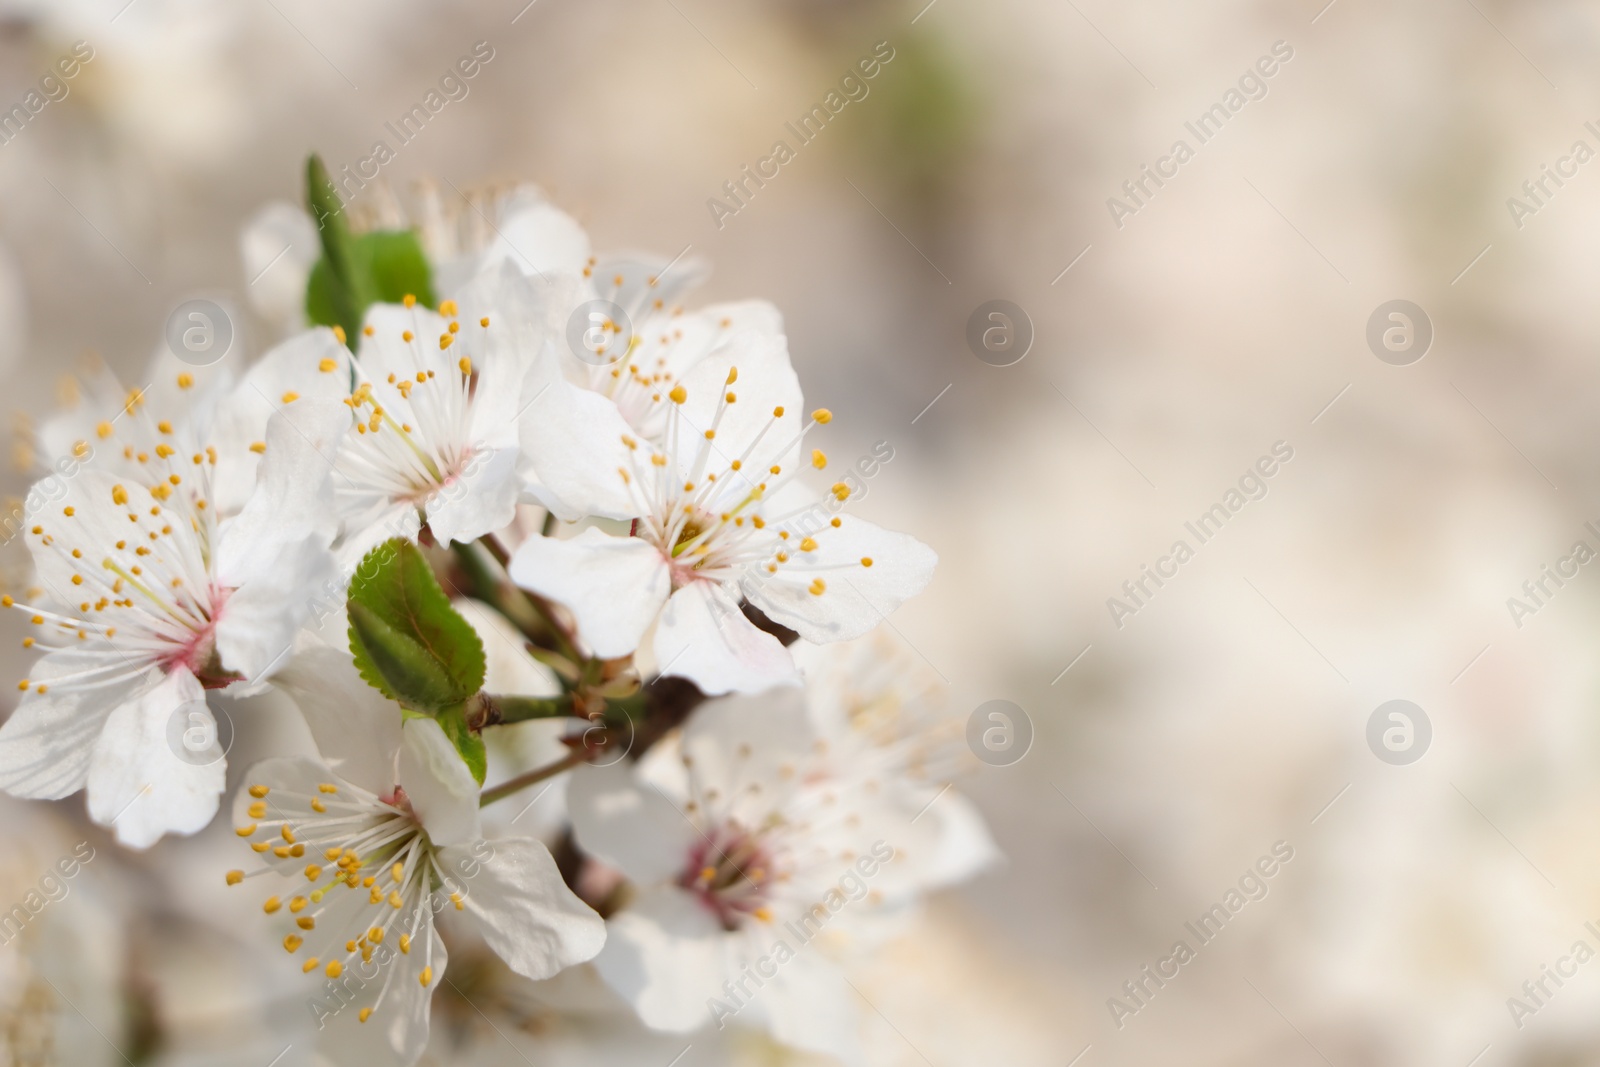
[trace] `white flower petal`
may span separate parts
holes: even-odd
[[[606,935],[605,922],[567,887],[549,851],[542,844],[528,839],[510,838],[442,848],[438,859],[461,888],[464,910],[474,918],[486,942],[515,972],[532,979],[546,979],[567,967],[593,958],[602,948]]]
[[[265,354],[245,375],[243,380],[220,398],[204,432],[205,442],[215,448],[216,463],[211,472],[212,489],[219,515],[233,515],[243,508],[255,487],[262,454],[251,450],[251,444],[264,443],[270,418],[293,402],[283,399],[288,395],[303,400],[340,400],[349,395],[351,379],[350,354],[327,327],[320,327],[292,336]],[[350,409],[342,408],[343,425],[351,423]]]
[[[308,544],[325,549],[336,532],[332,478],[334,454],[349,425],[349,408],[332,399],[303,399],[283,407],[267,422],[266,447],[258,472],[256,487],[242,511],[224,524],[219,534],[215,572],[222,585],[236,587],[277,571],[282,553]]]
[[[746,597],[775,621],[798,632],[806,640],[822,643],[849,640],[869,631],[907,600],[921,592],[930,581],[938,558],[932,549],[909,535],[886,530],[854,516],[843,516],[839,528],[825,527],[815,533],[816,550],[809,552],[794,551],[789,562],[779,567],[776,573],[754,572],[742,582]],[[824,583],[820,594],[810,591],[816,578]],[[871,559],[870,566],[861,564],[863,559]]]
[[[223,668],[243,674],[246,680],[240,695],[250,695],[258,685],[288,662],[299,630],[329,588],[338,586],[339,574],[334,558],[326,549],[311,542],[289,545],[275,556],[275,570],[256,577],[233,592],[224,605],[213,632]]]
[[[794,959],[780,965],[775,976],[753,998],[750,1006],[753,1012],[765,1017],[773,1037],[782,1044],[835,1057],[844,1063],[852,1065],[861,1063],[863,1054],[859,1037],[860,1018],[849,985],[836,964],[816,956],[817,950],[800,946]]]
[[[432,842],[441,847],[479,838],[479,787],[467,765],[437,722],[429,718],[411,718],[404,722],[399,761],[399,781]]]
[[[295,653],[290,662],[277,673],[273,682],[287,693],[300,709],[325,763],[342,778],[379,796],[387,795],[397,782],[396,761],[401,742],[402,715],[401,708],[361,678],[347,650],[312,646]]]
[[[216,812],[225,781],[226,764],[222,749],[215,743],[216,729],[198,680],[183,668],[173,670],[158,684],[123,703],[111,713],[95,745],[88,774],[88,812],[96,823],[114,828],[118,842],[133,848],[146,848],[167,833],[191,834],[205,827]],[[183,747],[182,734],[190,728],[213,738],[210,748],[193,751]],[[174,748],[183,748],[188,758],[180,758]],[[183,720],[173,723],[182,708]]]
[[[616,868],[638,885],[649,885],[671,881],[684,871],[696,842],[703,840],[697,830],[665,794],[636,777],[630,764],[622,762],[603,767],[587,765],[575,769],[568,782],[567,803],[575,837],[585,852]]]
[[[519,423],[523,450],[540,486],[554,499],[556,513],[568,522],[584,516],[631,518],[642,512],[621,471],[633,469],[633,453],[623,444],[623,437],[639,437],[610,399],[559,380],[550,384],[529,406]],[[649,449],[648,442],[641,442],[640,448]]]
[[[653,648],[663,673],[688,678],[709,696],[731,692],[759,692],[775,686],[798,684],[799,677],[791,656],[776,638],[754,626],[718,586],[699,580],[675,592],[662,610]]]
[[[521,487],[517,471],[519,452],[515,447],[475,452],[459,474],[427,497],[425,507],[430,530],[441,546],[454,542],[469,543],[484,535],[503,528],[513,521]]]
[[[102,688],[75,692],[52,691],[42,696],[35,692],[24,698],[0,729],[0,788],[15,796],[36,799],[58,799],[81,789],[86,781],[95,742],[113,709],[140,683],[113,692]],[[72,669],[72,660],[57,654],[46,657],[33,667],[32,680],[44,680]]]
[[[633,1007],[647,1026],[661,1030],[687,1033],[713,1021],[707,1005],[711,998],[726,996],[721,985],[730,974],[726,935],[716,917],[690,893],[673,885],[646,891],[632,905],[609,920],[606,946],[593,963],[607,984]]]
[[[448,322],[436,312],[420,305],[408,308],[399,304],[374,304],[368,309],[357,354],[362,380],[383,383],[392,374],[401,379],[413,378],[419,372],[447,375],[455,371],[459,354],[439,349],[439,337],[447,332]],[[398,408],[391,398],[386,407]],[[409,332],[411,340],[404,339]]]
[[[509,213],[497,228],[497,237],[479,260],[479,270],[491,268],[508,260],[526,274],[578,273],[587,265],[591,252],[588,236],[573,218],[547,202],[533,201]]]
[[[660,551],[638,539],[613,537],[591,527],[575,537],[565,540],[534,535],[515,551],[508,571],[514,583],[554,600],[568,608],[576,618],[580,640],[598,656],[610,658],[633,652],[666,600],[670,589],[670,570]]]
[[[789,470],[798,450],[797,434],[808,419],[798,379],[791,365],[780,321],[775,315],[752,315],[683,376],[680,383],[688,395],[677,411],[692,432],[679,434],[679,466],[684,472],[693,468],[695,457],[703,447],[711,449],[711,469],[720,470],[739,457],[761,436],[760,460],[763,465],[775,463]],[[704,440],[703,431],[712,428],[719,406],[723,410],[714,441]],[[784,408],[784,415],[768,428],[777,407]],[[722,406],[727,392],[735,393],[736,402]],[[737,370],[737,380],[730,385],[727,380],[731,371]]]

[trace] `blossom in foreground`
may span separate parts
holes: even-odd
[[[931,549],[907,535],[891,532],[853,516],[839,516],[796,481],[803,470],[825,470],[828,460],[821,450],[802,451],[805,437],[833,417],[824,409],[802,417],[800,390],[781,339],[751,334],[752,343],[720,349],[698,362],[673,388],[652,398],[661,429],[656,440],[619,431],[614,454],[595,449],[570,461],[585,464],[595,482],[607,479],[626,494],[636,519],[631,537],[616,537],[591,528],[570,539],[532,536],[519,547],[509,567],[512,580],[569,608],[590,650],[606,658],[630,654],[654,624],[653,651],[663,672],[690,678],[706,693],[753,692],[796,681],[793,659],[777,639],[749,622],[739,607],[742,598],[809,641],[828,642],[858,637],[927,585],[937,558]],[[828,495],[841,504],[851,491],[837,482]],[[615,455],[622,459],[612,470],[594,469]]]
[[[786,1045],[852,1060],[857,1058],[857,1017],[849,987],[837,965],[840,952],[870,943],[884,919],[919,893],[922,857],[936,854],[938,830],[894,805],[885,805],[869,782],[820,773],[819,750],[799,692],[780,690],[758,697],[730,697],[701,706],[678,738],[653,748],[638,765],[578,768],[567,793],[577,841],[586,852],[620,871],[632,884],[632,900],[610,919],[608,942],[593,964],[606,982],[653,1028],[680,1032],[736,1025],[764,1030]]]
[[[324,754],[331,755],[339,769],[305,758],[272,758],[251,768],[235,804],[236,829],[268,866],[299,884],[266,897],[263,910],[283,927],[283,947],[318,984],[312,1003],[324,1053],[343,1062],[416,1061],[427,1043],[431,999],[445,972],[448,957],[434,923],[439,911],[463,912],[489,947],[516,973],[537,980],[595,956],[605,939],[604,922],[566,887],[547,849],[536,841],[514,838],[483,840],[479,824],[477,783],[436,721],[421,716],[402,721],[402,710],[362,682],[346,654],[317,648],[279,680],[302,708]],[[239,869],[227,875],[231,885],[248,877]]]
[[[310,592],[333,571],[329,459],[343,416],[338,406],[306,401],[271,420],[255,491],[237,515],[223,516],[215,505],[217,448],[200,442],[189,426],[150,420],[142,410],[144,396],[137,390],[127,400],[124,418],[102,435],[124,444],[112,471],[92,466],[61,484],[60,497],[35,497],[25,515],[26,534],[39,585],[26,604],[7,595],[0,602],[29,616],[36,630],[23,644],[46,652],[21,683],[22,702],[0,729],[0,787],[15,796],[53,800],[87,787],[89,815],[126,845],[145,848],[167,832],[191,833],[207,825],[216,810],[226,768],[204,690],[260,682],[281,664],[310,608]]]

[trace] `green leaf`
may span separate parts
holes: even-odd
[[[306,295],[306,316],[312,324],[343,327],[347,338],[356,338],[368,307],[375,302],[399,303],[409,294],[429,307],[435,303],[431,280],[431,269],[418,237],[413,231],[376,231],[354,236],[337,191],[318,155],[312,155],[307,162],[307,208],[318,226],[322,255],[310,273]]]
[[[388,624],[374,610],[352,599],[348,605],[351,649],[357,668],[364,680],[405,707],[432,714],[448,709],[458,701],[457,692],[449,677],[421,644]]]
[[[487,766],[485,745],[481,737],[470,730],[459,707],[435,716],[445,735],[452,741],[479,785],[484,783]]]
[[[419,548],[405,540],[393,539],[374,548],[362,561],[350,583],[347,607],[350,620],[350,648],[363,679],[405,707],[439,717],[452,709],[460,719],[463,705],[481,689],[485,674],[483,643],[475,631],[451,606]]]

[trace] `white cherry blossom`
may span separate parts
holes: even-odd
[[[311,1003],[325,1056],[340,1062],[416,1062],[427,1043],[431,998],[444,977],[448,955],[435,926],[436,914],[447,909],[469,918],[486,944],[517,974],[537,980],[595,956],[605,940],[604,922],[566,887],[545,845],[526,838],[484,839],[479,822],[477,783],[437,723],[424,717],[402,718],[402,710],[362,682],[347,655],[331,649],[310,650],[279,678],[280,684],[302,708],[322,751],[337,769],[307,758],[275,758],[253,766],[235,803],[236,831],[268,865],[250,875],[239,869],[227,874],[230,885],[274,871],[299,884],[267,895],[263,910],[283,927],[283,947],[318,984]]]
[[[766,1031],[784,1044],[853,1061],[858,1055],[856,1008],[838,961],[852,946],[871,942],[874,927],[920,891],[916,858],[934,847],[937,831],[881,799],[867,780],[845,781],[824,764],[799,692],[780,689],[760,697],[728,697],[697,709],[680,736],[651,750],[637,766],[585,767],[576,771],[567,795],[577,841],[586,852],[620,871],[631,883],[631,898],[609,921],[609,942],[593,964],[606,982],[653,1028],[686,1033],[704,1026],[744,1026]]]
[[[576,618],[580,635],[598,656],[613,657],[631,654],[654,625],[653,652],[663,671],[692,679],[707,693],[750,692],[796,681],[793,659],[777,639],[749,622],[739,607],[742,598],[810,641],[838,641],[864,633],[928,584],[936,559],[932,550],[909,536],[891,532],[851,515],[836,515],[796,480],[802,471],[826,469],[825,453],[801,449],[807,434],[833,417],[824,408],[802,417],[801,394],[782,339],[751,332],[744,343],[721,347],[699,361],[674,387],[650,399],[660,434],[653,441],[626,428],[616,434],[616,449],[569,456],[569,465],[622,490],[636,519],[630,537],[617,537],[589,527],[573,538],[531,537],[519,547],[509,570],[514,581],[566,606]],[[851,491],[842,481],[828,490],[834,501],[845,502]],[[619,458],[609,471],[595,468]]]
[[[56,799],[87,787],[89,815],[131,847],[146,847],[167,832],[192,833],[211,821],[223,786],[225,764],[204,695],[207,688],[257,685],[282,663],[310,609],[311,590],[333,570],[328,547],[334,532],[329,459],[345,416],[337,405],[310,401],[287,407],[268,424],[256,488],[235,515],[217,507],[219,452],[187,426],[149,416],[142,391],[134,390],[115,426],[103,423],[108,464],[88,466],[60,484],[60,496],[32,498],[25,517],[27,542],[37,571],[37,586],[24,597],[0,601],[28,616],[36,631],[24,643],[45,653],[21,683],[21,704],[0,729],[0,788],[20,797]]]

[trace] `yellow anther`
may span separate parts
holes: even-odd
[[[457,911],[464,910],[464,900],[461,893],[457,892],[451,894],[450,899]]]
[[[826,586],[824,581],[820,578],[814,579],[809,587],[809,593],[820,596],[825,592]]]
[[[334,335],[340,344],[347,344],[347,339],[346,333],[341,325],[336,324],[331,328]],[[324,360],[323,363],[331,363],[333,360]],[[325,371],[332,368],[324,367]]]
[[[451,299],[446,299],[439,304],[439,314],[447,318],[455,317],[459,312],[457,302]]]
[[[258,853],[266,852],[271,847],[269,842],[252,842],[251,845],[252,850]]]
[[[388,902],[392,908],[399,910],[403,905],[403,901],[398,891],[391,891],[388,897]]]
[[[341,962],[337,960],[331,960],[326,964],[325,971],[328,978],[338,978],[342,974],[343,966]]]
[[[322,783],[318,785],[319,792],[326,794],[337,794],[337,786],[330,783]]]
[[[310,802],[310,806],[312,810],[318,813],[326,813],[326,805],[318,798],[313,797]]]
[[[329,373],[335,370],[337,366],[337,360],[330,357],[325,357],[319,361],[318,367],[320,372]],[[341,335],[341,342],[343,338]]]
[[[831,491],[835,497],[841,501],[845,500],[851,495],[851,490],[849,486],[842,482],[833,484]]]
[[[302,896],[295,896],[290,900],[289,907],[291,913],[297,913],[303,910],[309,902],[307,898]]]
[[[358,1018],[359,1022],[364,1023],[369,1019],[373,1012],[373,1007],[362,1007],[358,1013]]]
[[[266,448],[265,442],[254,442],[249,447],[250,451],[257,454],[261,454],[265,452]]]
[[[458,366],[462,374],[470,376],[472,373],[472,360],[468,357],[464,356],[458,361]]]
[[[75,512],[75,508],[68,506],[63,509],[63,514],[68,517],[74,516]]]
[[[411,939],[409,934],[401,934],[399,938],[399,947],[402,954],[408,954],[411,946]]]
[[[110,422],[102,421],[97,424],[96,431],[97,436],[102,439],[108,438],[113,432],[113,428]]]
[[[813,538],[809,537],[804,537],[799,544],[799,550],[803,552],[811,552],[816,550],[817,544]]]
[[[773,415],[775,418],[779,418],[783,417],[785,409],[781,405],[774,408]]]
[[[830,525],[835,528],[841,527],[841,521],[839,517],[835,517],[830,520]]]
[[[311,916],[302,915],[295,920],[300,929],[309,931],[315,929],[315,919]]]
[[[299,395],[296,391],[286,391],[282,396],[282,401],[285,405],[291,403],[298,399]]]
[[[820,450],[813,450],[812,455],[812,464],[814,468],[820,470],[825,468],[827,464],[827,458],[824,452]]]
[[[393,881],[399,882],[403,881],[404,869],[403,863],[397,862],[391,866],[391,876]]]
[[[232,886],[240,883],[244,877],[244,871],[235,869],[227,872],[226,877],[226,884]]]
[[[413,308],[416,303],[416,297],[412,294],[406,294],[403,298],[403,305],[408,308]]]
[[[763,922],[771,922],[773,919],[773,913],[767,907],[761,907],[756,909],[752,914],[758,919]]]
[[[730,385],[734,384],[737,380],[738,376],[738,372],[737,367],[731,367],[726,379],[725,384]]]
[[[281,827],[281,835],[284,841],[291,844],[295,843],[295,837],[292,829],[287,823]]]
[[[430,986],[433,974],[431,966],[425,966],[419,977],[420,984],[424,987]]]
[[[191,375],[185,372],[178,375],[176,381],[180,389],[189,389],[193,384],[194,379]]]
[[[266,914],[274,914],[280,909],[281,905],[280,898],[274,896],[267,899],[263,905],[263,909]]]
[[[825,408],[819,408],[812,413],[812,418],[819,424],[827,424],[832,421],[833,416],[830,410]]]
[[[374,926],[366,933],[367,940],[374,944],[381,944],[385,935],[384,929],[380,927]]]
[[[860,561],[863,567],[870,567],[873,565],[873,561],[871,557],[862,557]]]
[[[687,395],[686,389],[681,385],[677,385],[669,392],[669,396],[675,403],[680,404],[685,402]]]
[[[304,869],[304,873],[307,879],[314,882],[319,879],[323,869],[318,864],[310,864]]]
[[[305,962],[302,967],[303,973],[309,973],[317,967],[320,961],[317,957],[312,957]]]
[[[236,834],[240,837],[249,837],[255,832],[257,827],[254,823],[248,826],[236,828]]]
[[[291,954],[297,951],[303,944],[303,940],[300,936],[293,934],[289,934],[284,938],[283,943],[285,950]]]
[[[266,817],[267,811],[267,806],[264,800],[250,804],[247,810],[250,817],[254,819],[262,819]]]
[[[289,858],[291,853],[290,846],[280,844],[272,846],[272,852],[278,858]]]
[[[487,328],[490,324],[490,318],[486,316],[480,319],[480,326]]]
[[[407,330],[402,333],[403,341],[410,343],[414,339],[414,335],[412,331]]]

